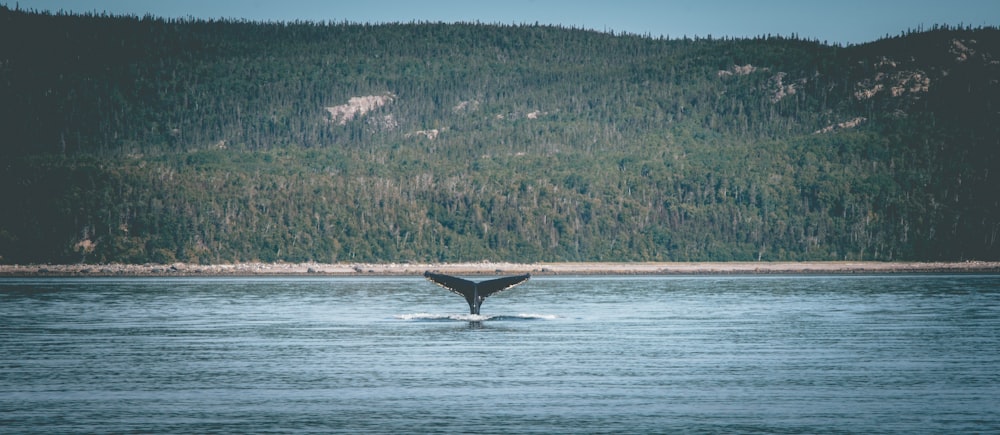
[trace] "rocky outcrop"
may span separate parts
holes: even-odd
[[[868,119],[864,117],[856,117],[856,118],[836,124],[830,125],[823,128],[814,132],[814,134],[818,134],[829,133],[840,130],[852,128],[856,127],[861,124]]]
[[[779,71],[770,77],[764,90],[770,94],[769,98],[772,103],[777,103],[787,96],[794,95],[800,87],[808,82],[804,78],[795,80],[790,83],[787,81],[788,73]],[[730,68],[726,70],[721,70],[716,73],[719,78],[725,78],[739,76],[746,76],[758,72],[770,72],[770,68],[764,67],[756,67],[750,64],[744,65],[734,65]]]
[[[931,79],[921,70],[891,70],[896,66],[896,62],[883,64],[888,66],[889,71],[880,72],[870,79],[859,82],[856,86],[854,97],[858,100],[867,100],[887,91],[891,97],[918,96],[929,91],[931,84]]]
[[[768,71],[768,68],[761,68],[755,67],[750,64],[747,64],[742,66],[738,65],[734,65],[730,68],[726,70],[722,70],[718,71],[717,76],[719,77],[742,76],[748,75],[755,72],[759,70],[764,71]]]
[[[409,133],[404,136],[408,138],[418,136],[422,136],[430,140],[435,140],[438,136],[442,130],[436,129],[431,129],[429,130],[420,130]]]
[[[392,93],[386,93],[382,95],[374,95],[354,97],[350,98],[346,104],[328,107],[325,108],[329,114],[329,121],[336,124],[343,125],[354,119],[394,101],[395,97]]]
[[[473,112],[479,109],[480,102],[477,100],[464,100],[466,101],[461,101],[456,105],[452,107],[452,111],[455,113]]]

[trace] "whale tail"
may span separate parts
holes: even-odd
[[[463,296],[469,304],[470,310],[470,314],[479,315],[481,306],[485,298],[492,295],[511,288],[524,282],[530,278],[530,274],[506,277],[477,282],[447,275],[432,273],[428,271],[423,275],[431,281],[455,293]]]

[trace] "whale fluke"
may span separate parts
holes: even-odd
[[[522,283],[530,278],[530,274],[506,277],[477,282],[447,275],[432,273],[428,271],[423,275],[433,282],[455,293],[463,296],[469,304],[470,310],[470,314],[479,315],[481,306],[486,297],[490,296],[513,287]]]

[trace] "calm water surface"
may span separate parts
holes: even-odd
[[[904,276],[539,277],[484,302],[482,317],[469,317],[464,299],[418,278],[0,279],[0,433],[136,432],[561,433],[783,432],[1000,432],[1000,275]]]

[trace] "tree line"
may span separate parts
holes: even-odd
[[[1000,35],[996,28],[931,28],[848,48],[788,36],[741,39],[667,39],[548,26],[421,23],[279,23],[37,13],[0,8],[0,133],[2,138],[0,262],[104,262],[363,261],[370,262],[507,260],[511,261],[940,260],[999,259],[1000,199],[994,192],[1000,137],[997,106]],[[387,103],[341,124],[326,109],[358,97],[392,95]]]

